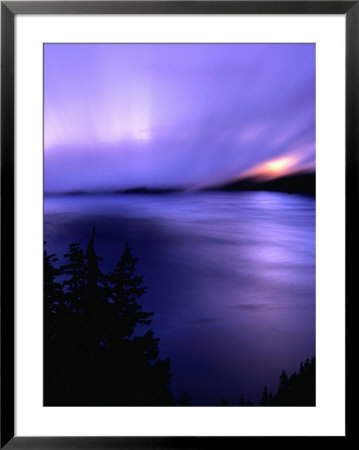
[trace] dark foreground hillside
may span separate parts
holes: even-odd
[[[248,178],[224,185],[223,185],[216,189],[227,191],[243,191],[247,190],[258,191],[270,191],[285,192],[291,194],[301,194],[315,196],[316,190],[316,178],[315,173],[302,173],[300,174],[290,175],[266,181],[260,181],[254,178]]]

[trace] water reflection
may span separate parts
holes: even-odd
[[[284,368],[290,372],[297,369],[300,361],[315,354],[315,201],[308,197],[275,193],[202,193],[198,194],[83,196],[51,197],[45,199],[45,238],[48,242],[49,251],[63,255],[69,242],[79,242],[85,247],[92,225],[96,225],[96,252],[104,258],[104,269],[112,268],[122,251],[124,240],[129,241],[134,253],[139,259],[139,269],[149,290],[142,302],[146,310],[155,311],[153,327],[160,339],[161,357],[170,357],[171,361],[173,391],[177,399],[187,389],[193,404],[218,404],[222,397],[237,405],[240,393],[257,403],[264,385],[275,391],[280,371]]]

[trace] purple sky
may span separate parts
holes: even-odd
[[[315,44],[44,44],[44,103],[45,191],[102,190],[136,187],[166,187],[177,186],[193,188],[217,184],[250,174],[273,176],[297,170],[315,168]]]

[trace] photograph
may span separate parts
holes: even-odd
[[[43,43],[43,50],[43,347],[43,407],[75,406],[102,407],[316,407],[316,43],[103,43]]]

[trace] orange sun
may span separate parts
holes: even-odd
[[[296,160],[294,157],[290,156],[282,158],[281,158],[270,161],[264,164],[264,172],[266,172],[269,174],[277,175],[281,175],[285,173],[290,168],[295,164]]]
[[[264,162],[241,174],[241,177],[246,176],[259,177],[265,179],[269,179],[279,177],[290,173],[295,165],[298,161],[298,157],[294,155],[288,155],[283,157],[278,158]]]

